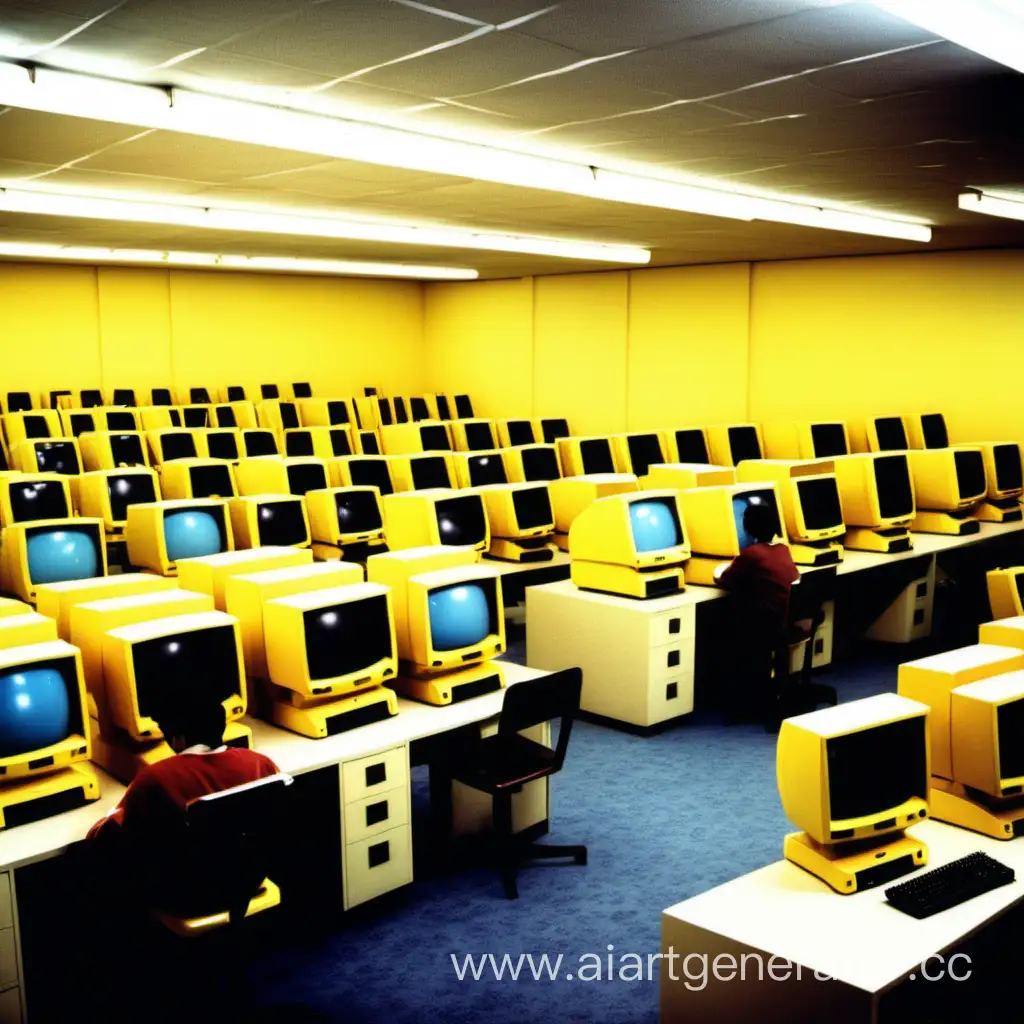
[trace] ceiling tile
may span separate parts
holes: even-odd
[[[201,194],[211,186],[207,182],[140,174],[126,174],[97,170],[77,165],[48,173],[40,180],[47,185],[55,185],[66,189],[123,195],[129,193],[138,196],[172,197]]]
[[[256,99],[268,99],[279,95],[281,91],[310,89],[328,83],[330,77],[281,64],[238,55],[215,49],[208,49],[160,73],[159,78],[167,84],[204,91]]]
[[[55,165],[51,164],[27,162],[23,160],[0,158],[0,180],[11,181],[28,179],[52,171]]]
[[[15,58],[32,56],[39,50],[82,25],[87,16],[77,16],[48,9],[34,9],[25,4],[0,3],[0,55]]]
[[[139,128],[47,114],[26,110],[0,108],[0,157],[5,157],[58,165],[83,157],[138,134]]]
[[[184,44],[177,41],[128,32],[114,27],[103,20],[47,53],[47,58],[60,67],[91,73],[130,77],[170,60],[183,52]]]
[[[429,6],[463,15],[490,24],[500,24],[525,17],[548,8],[560,6],[559,0],[430,0]]]

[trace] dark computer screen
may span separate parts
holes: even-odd
[[[95,423],[91,413],[72,413],[70,417],[71,436],[77,437],[83,433],[87,432],[91,432],[95,430]]]
[[[194,466],[189,468],[189,474],[192,496],[196,498],[214,498],[235,496],[235,488],[229,466],[224,464],[208,466]]]
[[[348,464],[353,485],[360,486],[376,486],[382,496],[393,494],[393,486],[387,464],[380,456],[371,458],[354,459]]]
[[[204,692],[222,702],[241,692],[236,635],[231,624],[171,634],[133,644],[132,652],[139,710],[141,717],[158,717],[168,701],[172,701],[182,692],[184,680],[192,692]]]
[[[113,404],[121,406],[136,407],[136,398],[134,390],[130,389],[114,389],[113,394]]]
[[[567,420],[558,418],[553,419],[542,419],[541,424],[543,439],[545,443],[553,443],[561,438],[570,436]]]
[[[912,517],[915,508],[911,481],[906,455],[892,455],[874,459],[875,475],[881,518],[896,520]]]
[[[904,423],[900,417],[882,417],[875,420],[875,427],[879,450],[884,451],[899,451],[906,450],[909,446]]]
[[[393,425],[393,420],[391,413],[391,408],[386,398],[378,398],[377,402],[378,406],[380,423],[383,425]]]
[[[988,491],[983,458],[981,451],[957,450],[954,454],[954,458],[959,496],[961,501],[977,498],[984,495]]]
[[[814,423],[810,428],[815,458],[829,458],[849,454],[844,425],[840,423]]]
[[[294,495],[302,495],[311,490],[325,489],[328,485],[326,469],[323,465],[316,463],[292,465],[287,466],[287,474],[290,493]]]
[[[194,387],[190,389],[190,401],[195,404],[209,404],[211,400],[207,387]]]
[[[583,470],[584,474],[601,473],[613,473],[615,469],[611,451],[610,443],[605,437],[581,441],[579,446]]]
[[[46,438],[51,436],[46,418],[39,415],[25,415],[23,418],[23,423],[26,439]]]
[[[96,389],[81,390],[80,397],[82,408],[93,408],[102,406],[104,402],[102,392]]]
[[[481,497],[477,495],[467,495],[438,501],[435,506],[440,542],[445,545],[475,545],[484,541],[487,535],[487,522]]]
[[[168,408],[168,413],[172,426],[178,428],[182,427],[182,420],[181,411],[176,408]]]
[[[261,397],[266,400],[277,399],[279,396],[279,387],[275,384],[261,384],[260,389]]]
[[[217,422],[217,426],[224,428],[237,428],[238,424],[234,409],[221,405],[216,407],[215,414]]]
[[[47,519],[59,519],[68,518],[71,514],[62,483],[53,481],[19,482],[15,480],[9,483],[8,491],[14,523],[19,522]]]
[[[468,423],[464,426],[468,449],[472,451],[490,450],[495,448],[495,441],[491,425],[487,423]]]
[[[448,433],[445,427],[439,424],[419,427],[421,444],[424,451],[446,451],[451,450],[451,444]]]
[[[448,401],[445,395],[439,394],[435,396],[438,412],[438,418],[444,420],[452,419]]]
[[[22,412],[32,410],[32,399],[29,392],[19,391],[17,392],[9,392],[7,398],[7,408],[8,412]],[[60,392],[63,394],[69,394],[72,392]]]
[[[994,445],[993,453],[995,466],[996,489],[1003,492],[1017,490],[1024,486],[1022,479],[1022,467],[1019,446],[1011,444]]]
[[[347,456],[353,454],[351,448],[348,432],[344,429],[332,429],[330,432],[330,437],[332,452],[333,456]]]
[[[741,550],[757,542],[745,529],[743,521],[746,509],[751,505],[762,504],[772,510],[775,518],[775,535],[781,535],[781,526],[778,515],[778,506],[774,490],[752,490],[736,494],[732,500],[734,520],[739,544]]]
[[[354,674],[369,668],[381,660],[393,655],[387,598],[382,595],[306,611],[303,615],[307,664],[311,681],[324,680]]]
[[[190,429],[202,429],[207,427],[209,423],[209,416],[207,408],[198,407],[185,407],[181,410],[184,427]]]
[[[395,421],[399,424],[404,424],[409,422],[409,417],[404,398],[395,396],[392,400],[395,414]]]
[[[283,429],[295,429],[301,426],[298,415],[296,405],[292,402],[280,402],[279,407]]]
[[[921,416],[921,427],[925,449],[946,448],[949,444],[948,434],[943,414],[926,414]]]
[[[304,518],[302,501],[290,500],[260,502],[257,514],[260,546],[301,546],[309,542],[308,529]]]
[[[524,530],[552,526],[554,522],[553,512],[547,487],[537,487],[526,489],[518,489],[512,492],[513,505],[519,529]]]
[[[647,474],[651,464],[665,463],[665,458],[661,448],[660,440],[656,434],[645,434],[631,435],[627,437],[627,444],[633,473],[638,476]]]
[[[74,444],[68,441],[56,441],[39,443],[35,447],[37,467],[40,472],[49,472],[73,475],[81,472],[80,462]]]
[[[276,439],[272,431],[251,429],[246,431],[243,436],[246,457],[258,457],[278,454]]]
[[[728,427],[728,433],[730,448],[734,464],[738,465],[742,461],[762,459],[762,453],[756,427],[748,425]]]
[[[462,419],[469,419],[474,418],[474,412],[472,402],[470,396],[465,394],[454,395],[454,402],[456,410],[456,417]]]
[[[481,486],[508,482],[504,464],[500,454],[473,456],[467,459],[471,486]]]
[[[229,386],[227,389],[227,398],[229,402],[244,401],[245,399],[245,391],[243,386]]]
[[[675,430],[675,437],[679,462],[686,463],[709,464],[710,460],[705,434],[699,429]]]
[[[378,501],[372,492],[353,490],[342,490],[337,493],[335,498],[339,530],[342,534],[362,534],[380,530],[383,525]]]
[[[58,401],[60,397],[73,395],[70,390],[53,390],[49,392],[50,400],[49,407],[52,409],[58,409]],[[19,411],[11,406],[7,411],[12,412]],[[117,404],[127,404],[125,403],[114,403]],[[27,408],[31,408],[30,404]]]
[[[108,493],[111,509],[111,518],[118,522],[125,521],[127,516],[127,507],[132,504],[143,503],[151,503],[157,501],[153,477],[148,472],[111,476],[107,478]]]
[[[1002,779],[1011,779],[1024,776],[1024,700],[1019,699],[1002,705],[997,708],[997,723],[999,766],[999,774]]]
[[[142,444],[142,439],[138,433],[129,433],[127,434],[111,434],[109,438],[112,457],[115,467],[134,466],[146,465]]]
[[[0,447],[0,470],[8,471],[9,467],[6,455],[1,445]]]
[[[434,488],[451,488],[452,484],[446,460],[443,456],[420,456],[411,458],[410,465],[414,491]]]
[[[160,440],[162,453],[164,461],[171,461],[176,459],[197,457],[195,439],[190,433],[181,432],[179,433],[168,433],[161,436]]]
[[[550,448],[544,447],[533,448],[528,447],[523,450],[521,455],[524,477],[527,482],[554,480],[561,478],[561,470],[556,452]]]
[[[826,740],[826,751],[830,812],[832,821],[842,821],[890,811],[913,797],[927,798],[925,718],[923,716],[866,729]]]
[[[425,400],[421,397],[412,397],[410,400],[410,407],[411,417],[414,422],[429,419],[430,417],[429,409]]]
[[[841,502],[836,479],[832,477],[823,477],[818,479],[798,480],[797,484],[801,510],[806,528],[813,531],[824,530],[843,525]]]
[[[235,461],[239,459],[237,436],[230,432],[211,431],[206,437],[209,456],[213,458],[223,459]]]
[[[135,418],[130,412],[120,411],[115,411],[106,413],[106,423],[108,431],[133,431],[137,429]]]
[[[331,401],[327,403],[328,417],[330,425],[343,425],[349,423],[349,414],[347,404],[343,401]]]
[[[364,454],[378,456],[381,454],[379,440],[377,434],[371,430],[360,432],[360,444]]]
[[[314,448],[312,436],[309,430],[289,431],[285,436],[285,455],[290,456],[313,456]]]
[[[311,385],[307,382],[297,382],[292,385],[294,397],[298,399],[312,397]]]
[[[151,400],[153,406],[169,406],[173,404],[170,389],[162,388],[154,388],[151,392]]]
[[[511,446],[522,446],[534,443],[535,439],[532,422],[528,420],[510,420],[507,424],[507,428],[509,440]]]

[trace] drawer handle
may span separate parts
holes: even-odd
[[[668,653],[667,660],[667,667],[677,667],[680,663],[680,651],[677,650],[673,650]]]
[[[365,770],[365,777],[367,787],[377,785],[386,781],[386,762],[380,762],[369,766]]]
[[[371,826],[387,819],[389,815],[387,800],[383,800],[366,807],[366,825]]]
[[[390,860],[389,841],[384,841],[368,848],[368,865],[371,869],[386,863]]]
[[[680,633],[681,627],[681,618],[670,618],[668,632],[671,634],[676,634]]]
[[[666,700],[673,700],[678,698],[678,683],[673,682],[666,685]]]

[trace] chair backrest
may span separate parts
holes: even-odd
[[[507,737],[543,723],[560,720],[559,733],[553,764],[555,772],[561,768],[574,720],[579,709],[582,685],[582,668],[574,667],[516,684],[507,689],[497,731],[500,737]]]
[[[789,618],[791,622],[803,619],[814,619],[825,602],[835,598],[837,586],[837,575],[835,566],[803,572],[799,583],[793,586],[790,597]]]

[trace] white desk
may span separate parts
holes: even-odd
[[[886,905],[884,886],[849,896],[837,894],[818,879],[787,861],[779,861],[666,909],[662,915],[662,952],[680,954],[670,978],[668,960],[661,960],[661,1022],[722,1023],[758,1020],[872,1022],[882,994],[920,971],[930,956],[951,949],[1024,899],[1024,841],[1001,842],[930,820],[914,827],[912,832],[929,843],[929,862],[923,872],[981,849],[1016,870],[1017,881],[920,922]],[[708,984],[701,992],[684,976],[684,959],[689,954],[708,955]],[[712,969],[716,955],[734,956],[737,966],[747,953],[761,957],[765,980],[758,981],[757,959],[747,959],[743,975],[728,978],[729,960],[720,960],[720,979]],[[771,956],[779,957],[775,981],[766,974]],[[690,974],[703,974],[703,963],[691,959]],[[940,965],[925,965],[933,977]],[[835,981],[816,980],[814,971]],[[793,968],[785,978],[783,960]]]

